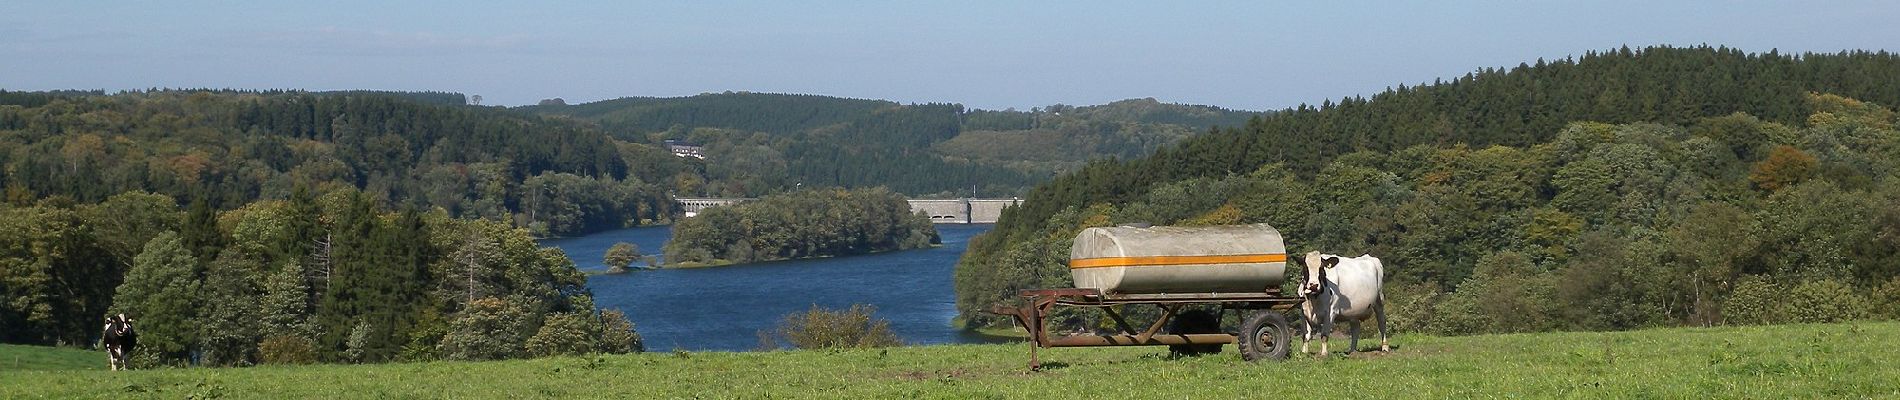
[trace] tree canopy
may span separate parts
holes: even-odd
[[[882,188],[865,189],[815,189],[768,196],[755,201],[707,209],[698,215],[675,223],[672,237],[664,247],[665,258],[668,265],[694,265],[740,263],[789,259],[850,255],[927,247],[940,242],[935,226],[924,215],[911,213],[909,202],[902,196]]]
[[[974,239],[955,272],[961,317],[975,325],[1003,323],[981,311],[994,303],[1012,301],[1016,289],[1070,285],[1064,264],[1069,241],[1081,228],[1131,222],[1170,224],[1266,222],[1285,231],[1290,250],[1377,255],[1389,263],[1391,311],[1401,329],[1456,333],[1626,328],[1670,324],[1719,324],[1739,282],[1754,278],[1790,287],[1875,289],[1900,275],[1893,232],[1900,232],[1900,152],[1892,104],[1900,100],[1900,80],[1900,59],[1887,53],[1749,54],[1727,48],[1658,48],[1623,49],[1502,70],[1488,69],[1453,80],[1287,110],[1165,147],[1143,159],[1098,162],[1034,188],[1022,206],[1006,210],[996,229]],[[1857,295],[1842,300],[1863,304],[1893,301]]]

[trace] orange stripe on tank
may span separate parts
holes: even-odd
[[[1070,269],[1139,266],[1168,266],[1193,265],[1286,262],[1287,254],[1276,254],[1211,255],[1191,256],[1148,256],[1126,257],[1112,257],[1081,259],[1074,259],[1069,262]]]

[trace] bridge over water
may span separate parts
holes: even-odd
[[[913,213],[922,212],[929,216],[934,223],[996,223],[1005,207],[1021,204],[1021,198],[993,199],[969,198],[958,199],[911,199],[909,202]],[[686,217],[690,217],[705,209],[754,200],[754,198],[677,198],[676,200]]]

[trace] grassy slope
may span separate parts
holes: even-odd
[[[1399,336],[1394,354],[1325,360],[1301,359],[1278,363],[1246,364],[1229,348],[1222,355],[1189,359],[1166,359],[1164,348],[1054,349],[1043,354],[1053,368],[1037,374],[1024,371],[1025,345],[959,345],[830,352],[652,354],[479,363],[450,362],[361,366],[330,366],[152,370],[121,373],[102,371],[0,371],[0,398],[69,397],[175,397],[210,395],[245,398],[573,397],[901,398],[1021,398],[1027,396],[1069,398],[1305,398],[1316,395],[1342,395],[1346,398],[1488,398],[1492,397],[1673,398],[1900,397],[1900,323],[1851,324],[1644,330],[1635,332],[1526,334],[1446,338]]]
[[[0,344],[0,372],[71,370],[100,370],[107,369],[103,352],[69,348],[56,348]]]

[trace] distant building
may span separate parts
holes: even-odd
[[[703,146],[688,143],[676,140],[665,140],[664,144],[671,153],[679,157],[688,157],[700,159],[705,159]]]

